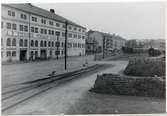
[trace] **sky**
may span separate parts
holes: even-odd
[[[68,19],[74,22],[87,28],[87,32],[90,29],[104,32],[113,34],[114,33],[119,35],[127,39],[164,39],[165,37],[165,3],[163,2],[159,2],[155,1],[157,2],[121,2],[99,3],[51,3],[53,4],[45,3],[40,4],[34,3],[33,4],[33,5],[49,10],[50,8],[55,9],[55,13]]]

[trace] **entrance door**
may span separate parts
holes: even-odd
[[[47,55],[46,50],[41,50],[41,59],[46,59],[47,57]]]
[[[26,52],[28,51],[24,50],[20,50],[20,61],[25,61],[26,59]]]

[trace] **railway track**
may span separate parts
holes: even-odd
[[[105,66],[102,64],[98,64],[85,68],[76,71],[68,72],[63,74],[55,75],[48,77],[40,79],[27,82],[22,83],[14,87],[13,88],[2,92],[2,112],[4,112],[9,109],[21,103],[26,101],[27,100],[44,92],[64,82],[71,80],[89,72],[91,72],[91,71],[103,68],[103,70]]]

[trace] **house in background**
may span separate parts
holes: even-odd
[[[88,54],[99,53],[103,52],[103,50],[106,52],[111,52],[115,50],[120,50],[123,46],[124,48],[126,40],[123,38],[117,35],[113,34],[105,33],[97,31],[96,31],[91,30],[87,32],[86,43],[86,53]]]

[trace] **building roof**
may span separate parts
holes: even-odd
[[[68,21],[69,24],[73,25],[86,29],[86,28],[71,21],[65,18],[54,13],[52,13],[49,11],[38,7],[31,4],[2,4],[2,6],[6,6],[21,10],[25,12],[26,12],[37,15],[47,18],[55,20],[60,22],[65,23],[65,21]]]

